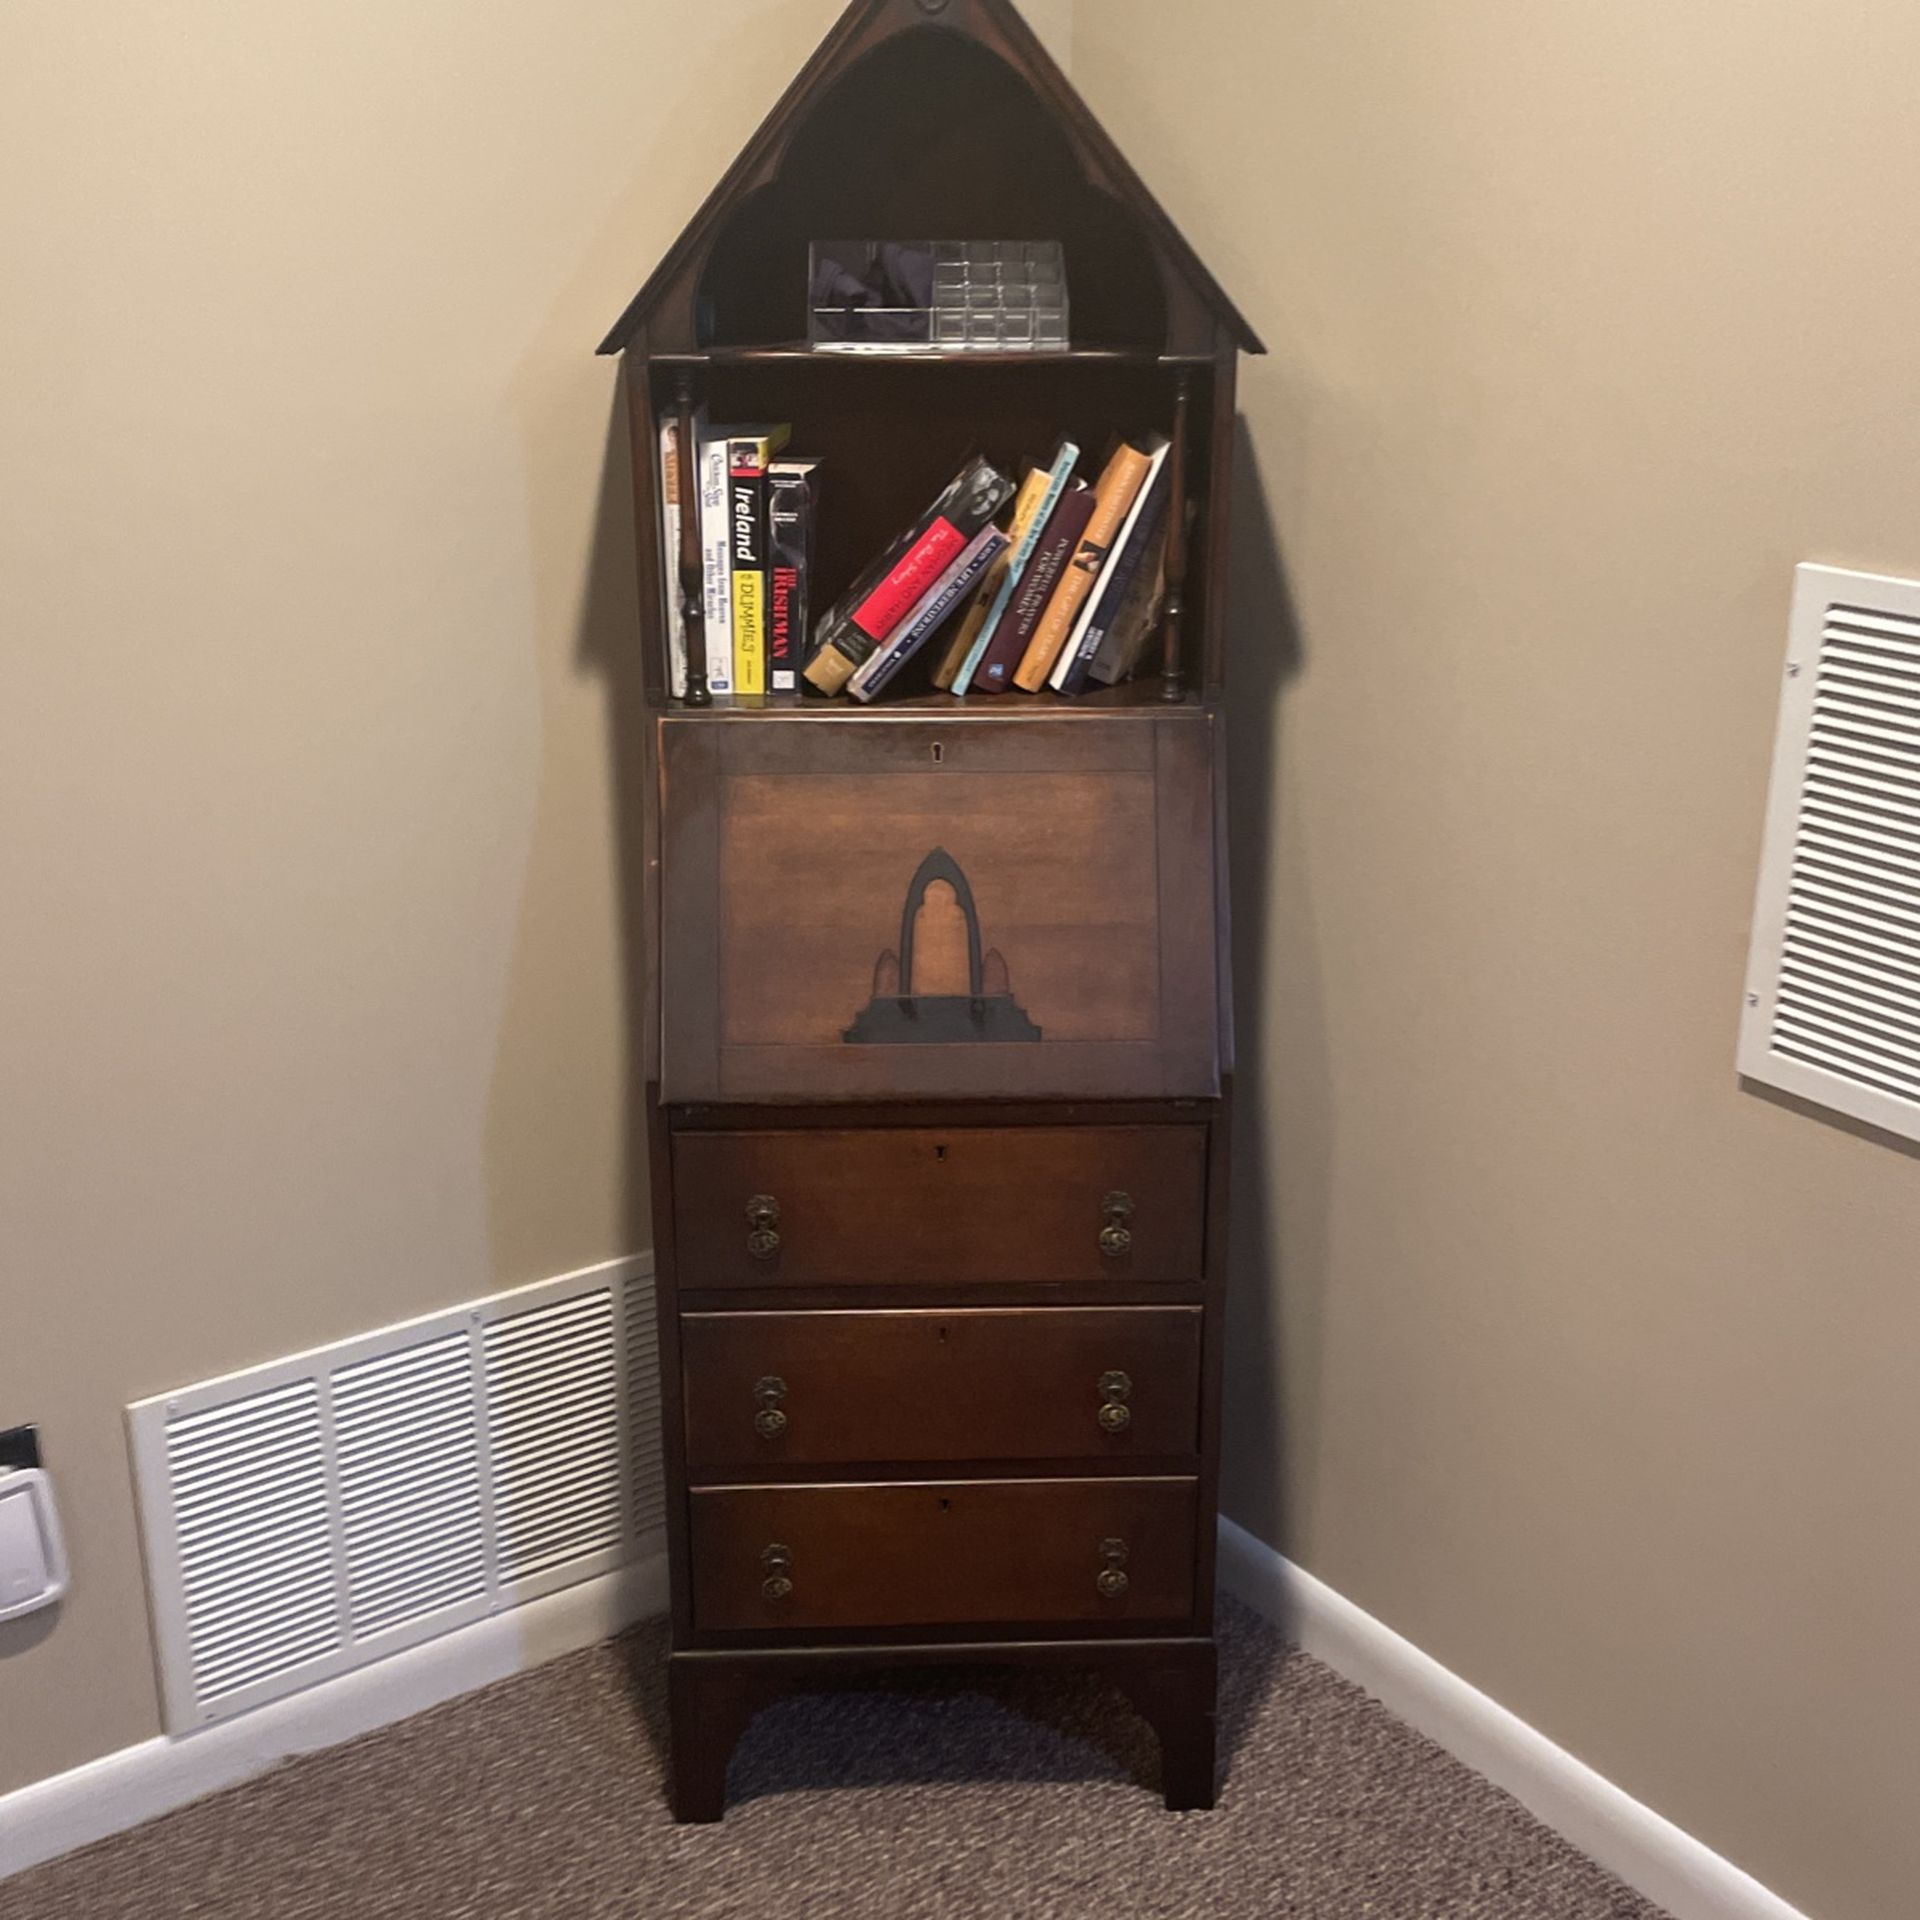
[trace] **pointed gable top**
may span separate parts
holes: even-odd
[[[983,50],[1004,70],[996,77],[1025,88],[1088,190],[1108,197],[1169,280],[1235,344],[1249,353],[1266,351],[1252,328],[1130,165],[1010,0],[853,0],[603,341],[600,353],[621,352],[644,326],[672,345],[695,346],[697,284],[733,218],[776,189],[795,140],[817,135],[857,143],[858,128],[834,128],[834,96],[858,66],[910,36],[940,35],[948,56],[959,52],[956,39]],[[911,237],[896,221],[886,231],[786,234],[783,244],[804,249],[807,239]],[[1069,282],[1079,311],[1073,232],[1061,233],[1069,248]],[[940,235],[953,238],[1041,237],[977,231]],[[925,219],[909,223],[916,234],[925,229]]]

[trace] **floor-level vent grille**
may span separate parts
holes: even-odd
[[[651,1269],[643,1259],[584,1271],[136,1404],[129,1422],[167,1724],[176,1733],[243,1711],[515,1603],[619,1566],[663,1524]]]

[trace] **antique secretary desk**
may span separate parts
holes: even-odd
[[[1214,1798],[1214,1546],[1231,1068],[1220,725],[1236,354],[1260,344],[1007,0],[855,0],[611,333],[630,401],[647,696],[647,1086],[672,1573],[671,1778],[681,1820],[720,1818],[728,1756],[752,1714],[786,1688],[928,1662],[1064,1664],[1104,1670],[1159,1733],[1168,1806],[1208,1807]],[[1134,680],[1087,694],[952,698],[918,681],[875,704],[713,697],[706,684],[697,539],[663,559],[659,422],[677,418],[685,448],[696,407],[716,421],[791,421],[793,447],[823,459],[814,605],[828,605],[976,449],[1007,465],[1070,434],[1093,457],[1120,432],[1168,434],[1172,497],[1163,626]],[[834,356],[804,346],[810,241],[922,235],[1063,242],[1073,321],[1066,351]],[[685,609],[686,698],[673,698],[666,668],[669,595]]]

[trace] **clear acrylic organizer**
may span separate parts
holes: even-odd
[[[1065,351],[1069,343],[1068,298],[1062,245],[1054,241],[815,241],[810,251],[809,345],[820,351],[890,353],[979,351],[996,353]]]

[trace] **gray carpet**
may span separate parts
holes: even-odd
[[[804,1920],[1032,1916],[1101,1920],[1299,1916],[1310,1920],[1661,1920],[1656,1910],[1325,1667],[1291,1650],[1253,1615],[1229,1604],[1221,1616],[1223,1791],[1216,1812],[1168,1815],[1151,1789],[1159,1763],[1150,1735],[1100,1683],[1074,1676],[932,1676],[861,1693],[796,1697],[762,1714],[739,1747],[723,1826],[675,1829],[662,1803],[663,1633],[657,1626],[486,1690],[0,1884],[3,1920],[110,1920],[114,1916],[244,1920],[613,1920]]]

